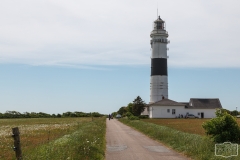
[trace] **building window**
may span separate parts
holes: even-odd
[[[167,109],[167,113],[170,113],[170,109]]]
[[[172,109],[172,114],[175,114],[175,109]]]
[[[200,112],[197,114],[200,115]]]

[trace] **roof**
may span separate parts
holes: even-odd
[[[156,22],[160,21],[158,22],[164,22],[160,17],[159,15],[157,19],[158,20],[153,21]]]
[[[189,109],[211,109],[222,108],[222,106],[219,99],[218,98],[210,99],[203,99],[195,98],[191,98],[189,102],[185,107]]]
[[[148,104],[148,106],[156,105],[161,106],[185,106],[185,104],[179,103],[175,101],[168,99],[162,99],[162,100],[152,103]]]

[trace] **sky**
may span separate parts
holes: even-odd
[[[0,112],[13,111],[28,112],[62,113],[67,111],[98,112],[105,114],[111,113],[133,101],[138,95],[148,104],[150,99],[150,67],[151,59],[150,34],[153,24],[159,14],[166,23],[166,29],[169,34],[168,67],[169,99],[179,102],[187,102],[192,98],[219,98],[223,108],[231,110],[240,109],[239,97],[240,93],[240,10],[239,11],[240,1],[236,0],[213,0],[209,1],[197,0],[173,0],[169,1],[159,0],[104,0],[100,1],[94,0],[85,1],[81,0],[11,0],[2,0],[0,7]]]

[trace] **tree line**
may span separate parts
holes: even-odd
[[[6,111],[5,113],[1,113],[0,111],[0,117],[1,119],[10,118],[53,118],[70,117],[99,117],[104,116],[104,115],[97,112],[92,112],[88,113],[76,111],[74,112],[65,112],[61,114],[50,114],[42,112],[25,112],[21,113],[17,111]]]

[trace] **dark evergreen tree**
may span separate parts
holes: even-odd
[[[140,116],[142,112],[143,112],[146,105],[144,101],[142,100],[140,96],[136,96],[138,97],[133,101],[132,110],[132,112],[134,116]]]

